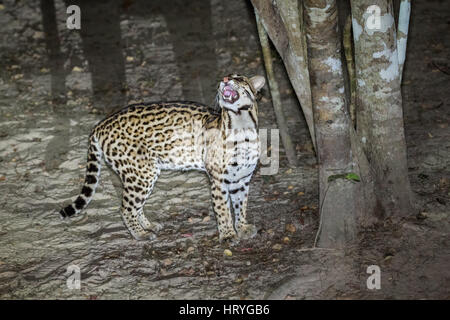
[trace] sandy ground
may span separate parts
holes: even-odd
[[[56,212],[76,196],[83,181],[87,140],[91,128],[116,106],[111,101],[127,102],[184,99],[211,102],[218,78],[233,71],[247,75],[264,74],[253,16],[246,1],[212,1],[210,6],[196,3],[176,9],[158,0],[150,8],[143,5],[144,1],[124,1],[110,19],[90,21],[98,26],[82,38],[79,31],[65,29],[65,3],[55,0],[57,22],[63,67],[62,73],[53,72],[54,58],[46,51],[41,12],[38,1],[4,1],[0,11],[0,195],[0,299],[22,299],[45,298],[99,299],[116,298],[153,299],[230,298],[234,299],[265,298],[285,299],[414,298],[450,298],[449,204],[450,200],[450,146],[448,88],[449,72],[448,9],[442,10],[443,1],[415,1],[403,88],[410,175],[417,210],[405,219],[385,222],[361,233],[358,245],[342,250],[312,249],[318,222],[317,201],[317,168],[305,124],[282,67],[278,63],[276,68],[285,107],[301,166],[289,169],[282,151],[278,174],[262,177],[259,169],[251,184],[249,206],[250,219],[260,228],[256,238],[232,246],[218,243],[215,219],[210,205],[208,179],[201,173],[167,173],[160,178],[145,208],[148,217],[165,225],[154,242],[132,240],[119,215],[121,188],[119,179],[104,166],[95,198],[84,214],[69,221],[61,221]],[[260,127],[276,128],[269,92],[265,88],[260,103]],[[378,265],[381,270],[381,290],[367,290],[368,265]],[[81,289],[67,288],[67,267],[77,265],[81,272]],[[52,99],[51,82],[63,83],[60,100]],[[110,10],[100,5],[86,15],[85,25],[90,26],[89,15]],[[102,83],[124,84],[122,90],[106,90]],[[224,248],[232,250],[232,257],[223,256]],[[109,34],[116,28],[121,34]]]

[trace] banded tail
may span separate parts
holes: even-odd
[[[100,176],[101,164],[102,152],[96,138],[91,134],[89,141],[88,154],[86,168],[86,174],[85,181],[80,194],[73,203],[67,206],[59,212],[62,218],[70,217],[81,212],[88,205],[92,198],[95,192]]]

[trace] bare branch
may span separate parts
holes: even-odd
[[[273,70],[273,66],[271,52],[267,35],[262,24],[261,23],[257,13],[255,13],[257,25],[260,42],[262,49],[266,72],[267,77],[272,99],[273,106],[281,138],[286,154],[288,161],[291,166],[298,166],[298,162],[294,148],[288,130],[287,122],[284,115],[282,108],[278,85]]]

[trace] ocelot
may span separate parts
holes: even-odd
[[[144,214],[143,209],[161,170],[204,170],[210,178],[212,202],[217,221],[220,240],[253,237],[257,231],[255,226],[247,222],[246,217],[249,183],[257,164],[259,156],[258,124],[256,94],[266,84],[263,76],[249,78],[233,74],[223,78],[218,87],[214,108],[195,102],[163,102],[136,104],[128,106],[103,120],[96,125],[89,137],[89,142],[85,181],[80,194],[74,202],[59,212],[63,218],[77,214],[83,210],[91,200],[98,184],[102,158],[119,176],[123,184],[123,193],[121,211],[125,225],[136,239],[153,239],[162,225],[148,220]]]

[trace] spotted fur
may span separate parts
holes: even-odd
[[[198,170],[207,172],[211,182],[211,194],[213,207],[217,220],[220,240],[237,237],[253,237],[256,233],[256,227],[247,223],[246,214],[249,184],[259,158],[259,149],[256,93],[264,84],[264,78],[259,76],[251,78],[235,75],[229,75],[219,85],[216,101],[218,108],[213,108],[194,102],[163,102],[131,105],[110,116],[96,125],[89,138],[88,154],[85,181],[80,194],[74,202],[60,211],[62,217],[70,217],[82,211],[92,199],[99,180],[102,158],[121,178],[123,185],[123,193],[121,211],[124,222],[131,233],[137,239],[148,239],[154,237],[154,233],[163,228],[160,224],[149,221],[143,213],[143,209],[161,170]]]

